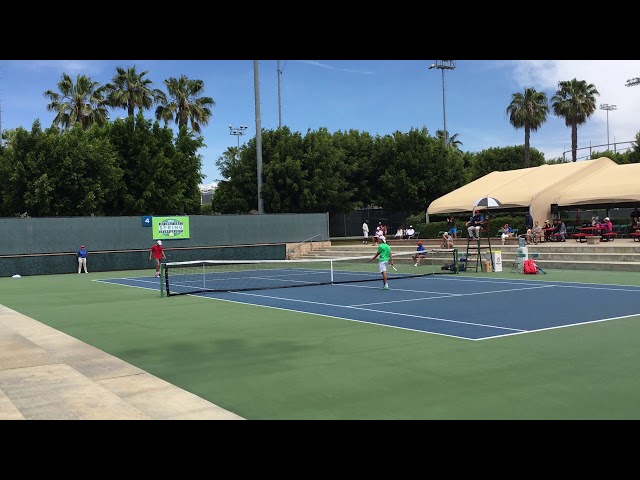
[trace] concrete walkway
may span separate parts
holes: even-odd
[[[242,420],[243,418],[85,343],[10,309],[0,305],[0,420],[200,420]]]

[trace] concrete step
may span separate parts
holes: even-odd
[[[632,271],[640,273],[640,243],[631,241],[627,243],[619,242],[607,242],[595,245],[580,244],[574,241],[560,242],[552,242],[528,246],[529,254],[537,254],[536,262],[543,268],[570,270]],[[375,255],[376,245],[357,243],[351,244],[334,245],[327,247],[318,247],[305,254],[305,258],[322,258],[326,259]],[[517,259],[518,245],[495,245],[491,242],[491,251],[500,251],[502,256],[503,268],[508,270]],[[394,253],[406,252],[411,253],[415,251],[417,241],[389,241]],[[427,249],[439,248],[438,240],[422,240]],[[441,265],[450,261],[446,255],[441,258],[427,259],[435,265]],[[459,257],[467,257],[467,246],[465,241],[463,246],[456,245]],[[481,249],[485,254],[489,244],[481,244]],[[475,256],[469,252],[471,261],[475,266]]]

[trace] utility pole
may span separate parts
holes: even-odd
[[[2,98],[0,94],[0,147],[4,146],[3,145],[2,132],[3,132],[2,127]],[[0,80],[2,80],[2,77],[0,77]],[[0,93],[2,90],[3,89],[0,89]]]
[[[278,128],[281,128],[282,124],[281,107],[281,89],[280,78],[282,71],[280,68],[280,60],[277,60],[277,74],[278,96],[278,117],[279,119]]]
[[[259,86],[258,59],[253,61],[254,67],[254,81],[255,103],[256,138],[257,164],[257,186],[258,208],[258,214],[264,214],[264,204],[261,196],[262,184],[262,155],[261,132],[260,105]]]

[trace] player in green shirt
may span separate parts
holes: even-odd
[[[383,289],[389,289],[387,278],[387,262],[393,267],[393,259],[390,247],[386,242],[386,238],[384,236],[380,236],[379,239],[380,243],[378,247],[376,255],[370,260],[372,262],[379,257],[379,271],[381,272],[383,281]]]

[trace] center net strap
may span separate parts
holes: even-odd
[[[180,262],[168,262],[162,264],[163,287],[167,296],[211,292],[221,292],[259,290],[329,284],[376,281],[380,281],[379,260],[371,261],[373,254],[368,256],[327,259],[285,260],[211,260]],[[457,265],[457,249],[434,249],[421,252],[422,257],[418,267],[414,267],[416,252],[401,252],[392,255],[397,272],[388,263],[386,276],[391,280],[417,277],[442,273],[455,273],[457,270],[442,270],[439,266],[452,263]]]

